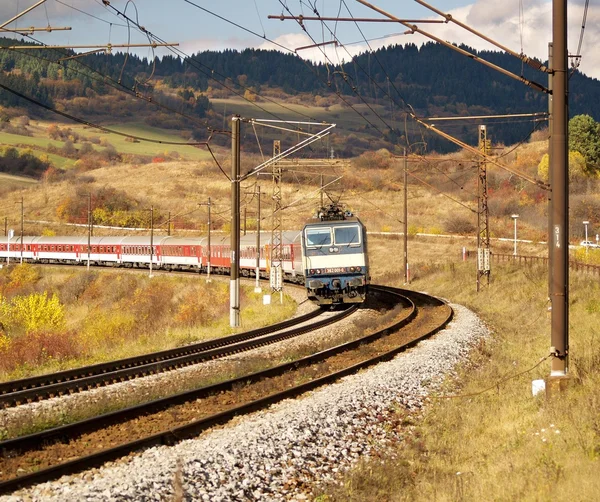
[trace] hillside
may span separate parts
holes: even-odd
[[[344,140],[335,145],[338,156],[354,156],[371,147],[392,149],[407,142],[426,141],[430,150],[445,152],[457,149],[448,141],[419,129],[412,122],[404,123],[408,104],[421,116],[473,115],[539,112],[547,109],[546,96],[437,44],[430,43],[418,48],[413,45],[390,47],[359,56],[339,69],[314,64],[276,51],[253,50],[216,52],[204,51],[184,60],[166,56],[153,62],[124,54],[94,55],[58,62],[62,54],[47,50],[34,51],[0,51],[0,84],[51,107],[56,107],[71,115],[95,122],[112,121],[143,121],[149,125],[170,128],[187,137],[207,138],[206,126],[217,129],[228,127],[225,118],[236,112],[248,117],[293,120],[324,120],[337,123],[337,129]],[[586,113],[600,120],[600,83],[576,72],[570,80],[570,114]],[[536,126],[530,119],[490,124],[488,133],[497,143],[512,144],[525,139]],[[14,94],[2,91],[0,95],[0,106],[4,107],[4,118],[24,113],[54,120],[65,120]],[[519,61],[503,52],[474,52],[498,65],[546,85],[547,75],[522,67]],[[444,125],[443,129],[472,144],[477,141],[476,124]],[[0,45],[14,43],[8,39],[0,39]]]
[[[230,206],[230,181],[205,151],[188,147],[163,152],[157,151],[150,159],[140,153],[127,153],[120,148],[146,148],[147,155],[151,147],[124,141],[118,142],[110,135],[103,135],[99,144],[88,142],[90,130],[73,127],[68,135],[79,140],[70,146],[77,153],[88,143],[95,149],[62,171],[50,168],[39,183],[4,185],[5,209],[8,227],[18,232],[20,227],[20,197],[24,199],[25,235],[36,235],[44,233],[86,235],[87,205],[91,193],[95,226],[138,227],[141,233],[147,232],[150,225],[148,208],[154,207],[154,228],[157,235],[166,234],[169,216],[172,222],[170,230],[176,235],[197,235],[206,231],[207,214],[204,205],[211,197],[213,208],[213,231],[229,232]],[[403,231],[403,158],[392,156],[386,149],[366,153],[347,162],[334,158],[326,169],[308,165],[283,165],[283,228],[300,228],[319,206],[321,177],[327,186],[325,200],[339,200],[363,220],[371,232],[398,233]],[[410,169],[408,211],[409,235],[453,235],[458,238],[467,237],[469,247],[475,246],[477,195],[477,165],[470,155],[462,153],[424,158],[409,156]],[[494,249],[510,251],[513,231],[512,213],[519,214],[519,238],[541,243],[547,239],[547,192],[505,171],[490,166],[488,176],[490,227],[493,238],[504,237],[510,242],[493,242]],[[582,240],[582,220],[592,221],[590,232],[595,235],[600,215],[597,178],[589,177],[571,183],[571,236],[573,243]],[[495,151],[503,163],[531,176],[537,177],[537,167],[547,150],[545,132],[538,132],[528,143]],[[261,217],[263,230],[271,227],[272,201],[270,175],[247,179],[242,186],[242,206],[248,231],[255,228],[257,204],[254,192],[258,181],[263,195]],[[242,172],[246,172],[262,162],[262,156],[242,151]],[[230,150],[215,147],[215,156],[227,175],[230,167]],[[546,251],[544,244],[523,246],[521,251],[542,256]],[[128,230],[96,228],[95,234],[132,233]],[[34,131],[44,131],[47,124],[32,121],[27,127]],[[133,133],[158,134],[159,131],[128,129]],[[430,236],[437,245],[444,241]],[[422,250],[428,256],[434,250]]]

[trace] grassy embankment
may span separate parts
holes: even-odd
[[[475,310],[492,328],[492,336],[480,344],[454,378],[450,378],[419,417],[408,415],[398,409],[397,431],[406,439],[378,459],[363,461],[344,478],[342,486],[331,487],[318,500],[391,501],[414,500],[569,500],[586,501],[596,500],[600,489],[600,343],[598,323],[600,312],[600,288],[598,277],[572,272],[570,284],[570,384],[567,390],[547,398],[543,393],[532,397],[531,380],[549,377],[550,361],[539,362],[548,355],[550,344],[546,270],[540,266],[494,265],[491,285],[477,294],[474,288],[474,262],[436,263],[425,258],[415,269],[415,279],[410,287],[444,297]],[[375,281],[398,285],[402,283],[399,272],[388,269],[375,277]],[[383,258],[384,248],[376,244],[371,252],[375,260]]]
[[[229,327],[228,284],[222,281],[205,282],[204,277],[158,276],[150,279],[147,274],[112,270],[87,272],[83,269],[69,268],[35,267],[26,265],[0,269],[0,380],[9,380],[161,350],[228,334],[234,331]],[[254,293],[252,288],[242,287],[242,329],[249,329],[274,323],[290,317],[295,309],[295,303],[286,296],[285,303],[274,302],[269,306],[262,305],[262,295]]]

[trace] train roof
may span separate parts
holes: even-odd
[[[282,231],[282,244],[290,244],[299,241],[301,233],[302,232],[298,230],[288,231]],[[241,236],[240,240],[240,244],[246,246],[253,246],[256,242],[256,232],[252,232]],[[260,239],[261,245],[270,245],[272,242],[272,232],[260,232]]]
[[[83,236],[23,236],[23,244],[68,245],[88,245],[88,235]],[[89,238],[90,245],[111,245],[146,246],[150,244],[150,236],[145,235],[141,236],[93,236]],[[153,239],[153,245],[188,246],[208,246],[208,235],[194,237],[182,237],[155,235]],[[285,245],[299,241],[301,230],[282,231],[282,240]],[[228,245],[230,241],[230,234],[219,233],[211,233],[211,245]],[[240,236],[240,245],[251,246],[256,243],[256,232]],[[271,244],[271,232],[261,232],[261,245]],[[10,244],[21,244],[21,236],[13,236],[10,240]],[[5,242],[9,241],[8,236]]]
[[[359,218],[355,216],[350,216],[343,219],[335,220],[322,220],[318,218],[313,218],[309,220],[305,223],[305,227],[308,226],[327,226],[338,225],[348,223],[358,223],[361,225],[363,225]]]

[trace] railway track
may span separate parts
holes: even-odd
[[[355,305],[347,309],[332,313],[317,309],[304,315],[270,326],[168,350],[80,368],[8,382],[0,383],[0,407],[9,407],[71,393],[78,392],[130,379],[159,373],[248,350],[287,339],[338,321],[355,312],[359,306]]]
[[[382,296],[393,296],[404,308],[388,325],[353,340],[308,356],[248,375],[73,424],[6,441],[0,443],[3,459],[0,463],[0,491],[5,493],[29,485],[99,465],[109,460],[113,460],[139,449],[159,444],[170,444],[185,438],[192,437],[213,426],[230,420],[233,416],[251,412],[283,399],[292,397],[378,362],[389,359],[435,333],[449,322],[452,316],[452,310],[440,300],[417,293],[376,286],[371,289]]]

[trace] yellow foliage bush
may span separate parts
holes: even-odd
[[[97,312],[87,318],[83,329],[82,340],[89,348],[108,347],[122,344],[125,340],[135,324],[135,319],[132,314],[115,311],[110,313],[101,312]]]
[[[408,227],[408,235],[413,237],[417,235],[418,234],[420,230],[418,226],[409,224]]]
[[[9,287],[13,288],[17,287],[21,287],[32,284],[36,283],[40,277],[38,271],[34,267],[29,264],[25,263],[17,265],[10,274],[10,280]]]
[[[0,299],[0,321],[11,336],[18,335],[23,333],[28,334],[43,330],[58,331],[65,328],[65,322],[64,307],[60,302],[57,295],[53,294],[51,298],[48,298],[47,291],[43,293],[34,293],[24,296],[16,296],[10,301],[5,298]]]
[[[10,346],[10,339],[5,333],[1,332],[0,333],[0,353],[8,350]]]
[[[586,166],[585,158],[577,151],[569,151],[568,170],[569,180],[572,181],[585,178],[586,174],[585,170]],[[544,154],[539,163],[537,169],[538,175],[542,180],[547,182],[549,178],[549,154]]]
[[[574,250],[573,254],[575,261],[588,264],[595,265],[600,265],[600,249],[596,248],[590,248],[586,251],[585,246],[581,246]]]

